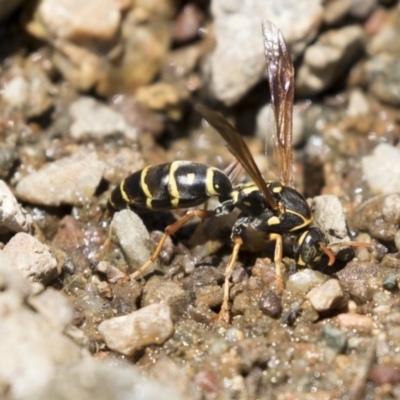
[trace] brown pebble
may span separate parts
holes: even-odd
[[[281,298],[275,293],[274,292],[269,290],[261,294],[259,301],[259,307],[260,309],[264,314],[274,318],[279,316],[281,314],[282,310]]]
[[[338,324],[339,322],[339,327],[344,328],[360,327],[367,328],[369,329],[373,327],[373,320],[369,317],[365,315],[363,315],[352,313],[344,313],[338,315],[337,318]]]
[[[376,365],[371,368],[370,373],[370,379],[376,386],[380,386],[386,384],[394,384],[400,382],[400,371],[397,366],[391,365]]]

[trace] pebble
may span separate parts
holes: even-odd
[[[8,105],[12,107],[19,108],[23,107],[27,103],[29,96],[29,83],[26,78],[20,75],[17,75],[9,80],[4,86],[4,88],[1,94],[1,99]]]
[[[137,140],[137,131],[127,123],[123,116],[109,107],[92,98],[86,97],[81,97],[70,105],[69,112],[74,121],[70,129],[70,133],[73,138],[77,140],[81,140],[86,138],[99,139],[119,133],[129,139],[133,140]]]
[[[389,53],[381,53],[383,54],[378,54],[370,58],[366,63],[364,68],[365,72],[365,78],[370,82],[370,90],[377,98],[383,102],[391,105],[397,108],[400,104],[400,87],[399,82],[400,76],[399,72],[400,63],[400,59],[398,55]]]
[[[246,2],[218,0],[211,3],[211,10],[214,20],[216,47],[205,68],[211,76],[210,88],[215,97],[226,105],[234,104],[252,87],[264,77],[266,68],[261,30],[261,20],[266,19],[270,20],[281,29],[288,43],[294,59],[303,51],[306,44],[314,38],[322,21],[322,8],[320,2],[316,0],[311,0],[299,2],[294,0],[289,0],[283,3],[270,0],[258,0]],[[302,15],[300,24],[298,15]]]
[[[360,26],[354,25],[328,31],[320,35],[316,43],[308,47],[305,52],[303,62],[298,71],[298,77],[296,83],[297,94],[303,96],[316,95],[330,88],[338,79],[342,77],[343,70],[349,68],[361,52],[363,47],[363,39],[364,35],[363,30]]]
[[[39,313],[45,317],[50,324],[58,328],[58,330],[63,331],[72,323],[74,316],[74,311],[71,303],[63,293],[51,287],[50,286],[36,296],[32,296],[28,299],[28,303]]]
[[[154,277],[148,281],[144,288],[141,302],[141,306],[144,307],[154,304],[164,304],[168,306],[174,318],[179,319],[184,315],[190,303],[190,298],[189,293],[176,283],[171,281],[166,281],[159,277]],[[219,296],[221,301],[222,296]]]
[[[377,386],[381,386],[385,384],[395,384],[400,382],[400,371],[397,365],[390,365],[382,364],[380,365],[374,365],[371,369],[369,373],[369,377],[373,383],[373,384]]]
[[[268,290],[260,295],[259,302],[259,307],[263,314],[267,315],[273,318],[278,318],[282,311],[281,297],[277,295],[274,291]]]
[[[328,279],[327,276],[320,272],[308,268],[291,275],[288,279],[286,286],[288,290],[295,290],[305,294],[309,292],[312,288],[322,284]]]
[[[400,192],[400,182],[398,178],[400,174],[400,149],[386,143],[381,143],[376,146],[371,155],[365,156],[361,159],[362,169],[368,184],[374,194],[383,194],[396,193]]]
[[[346,348],[347,340],[346,334],[339,329],[335,326],[329,323],[323,325],[322,333],[322,337],[328,346],[334,349],[338,354],[343,352]]]
[[[329,233],[330,242],[336,239],[336,241],[342,241],[349,240],[346,216],[342,205],[338,197],[333,195],[321,195],[313,198],[311,206],[314,218],[313,225],[322,229],[326,234]]]
[[[131,356],[138,350],[150,345],[156,344],[161,345],[173,334],[174,330],[170,307],[163,304],[153,304],[126,315],[113,318],[103,321],[98,327],[98,331],[103,338],[110,349],[127,356]]]
[[[29,398],[32,393],[45,385],[56,369],[79,361],[81,357],[81,349],[71,340],[61,333],[61,326],[56,326],[48,322],[47,318],[36,312],[24,302],[29,291],[29,284],[15,269],[10,261],[1,252],[0,257],[0,282],[2,282],[2,289],[0,295],[0,309],[1,327],[3,334],[0,343],[0,351],[3,361],[0,365],[0,380],[8,385],[7,397],[14,398]]]
[[[45,284],[49,283],[57,277],[61,272],[56,259],[51,253],[48,247],[40,242],[32,236],[26,233],[20,232],[15,235],[5,246],[2,253],[9,257],[9,258],[13,264],[28,280]]]
[[[125,257],[128,264],[133,271],[138,269],[150,259],[154,250],[154,244],[151,240],[149,234],[140,217],[131,210],[126,209],[115,213],[111,222],[111,233],[113,237],[115,237]],[[146,273],[153,271],[155,268],[159,268],[159,262],[157,259]]]
[[[151,378],[147,377],[143,379],[142,371],[127,362],[111,360],[95,360],[89,357],[74,365],[62,366],[56,369],[46,385],[33,393],[29,396],[29,400],[55,399],[72,400],[78,399],[83,400],[93,400],[91,399],[104,400],[116,399],[125,400],[140,400],[144,399],[151,400],[159,399],[168,400],[182,400],[186,399],[178,392],[179,388],[172,381],[165,383],[161,383]]]
[[[78,206],[85,204],[94,194],[101,180],[105,166],[103,162],[99,160],[95,152],[81,151],[70,156],[63,158],[51,163],[46,164],[37,171],[23,178],[16,186],[16,195],[20,200],[36,204],[50,206],[59,206],[63,204]]]
[[[397,289],[398,286],[396,285],[398,284],[397,277],[395,274],[387,274],[382,280],[382,285],[385,290],[393,291],[393,290]]]
[[[109,262],[107,261],[100,261],[96,266],[96,270],[105,274],[108,282],[113,283],[117,282],[124,278],[125,274],[120,270]]]
[[[17,201],[13,194],[7,185],[3,180],[0,180],[0,232],[4,232],[8,231],[15,232],[24,232],[28,233],[32,231],[33,221],[31,215],[26,212]]]
[[[121,17],[117,2],[113,0],[96,0],[95,2],[83,3],[78,0],[43,0],[40,4],[38,10],[39,17],[51,35],[60,39],[77,43],[81,43],[89,40],[96,41],[107,42],[114,38],[119,27]]]
[[[344,314],[339,314],[336,318],[340,327],[343,328],[365,328],[369,329],[373,328],[374,323],[373,322],[373,321],[369,316],[352,313],[342,313]]]
[[[329,279],[328,281],[321,285],[311,290],[307,295],[307,297],[317,312],[322,313],[330,311],[338,310],[343,309],[347,306],[347,300],[344,294],[341,286],[338,280],[334,279]]]

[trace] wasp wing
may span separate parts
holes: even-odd
[[[242,137],[232,125],[220,114],[201,104],[196,104],[195,107],[196,111],[206,119],[209,124],[215,128],[225,141],[229,150],[237,159],[249,175],[253,181],[262,192],[264,195],[269,206],[274,210],[275,210],[279,207],[273,198],[259,169],[256,164],[247,145]]]
[[[280,30],[274,25],[268,21],[263,23],[263,30],[265,54],[267,61],[267,69],[271,98],[271,103],[275,118],[278,160],[282,179],[285,184],[292,186],[292,120],[294,89],[294,70],[292,60],[284,38]]]

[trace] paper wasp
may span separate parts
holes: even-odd
[[[234,244],[232,256],[225,272],[224,296],[220,314],[224,319],[228,316],[229,282],[242,242],[241,233],[250,226],[269,235],[269,239],[276,241],[274,259],[276,270],[278,292],[282,293],[283,287],[281,272],[282,252],[282,237],[286,235],[295,235],[294,253],[297,264],[305,266],[318,262],[325,253],[328,257],[328,265],[334,264],[335,256],[328,247],[328,241],[321,229],[309,227],[312,220],[311,210],[303,196],[291,187],[292,183],[292,117],[294,77],[293,64],[285,41],[280,31],[269,22],[263,25],[265,51],[271,98],[271,102],[275,117],[277,150],[282,181],[266,182],[263,177],[242,137],[224,117],[202,105],[198,104],[196,109],[217,131],[224,139],[230,151],[252,179],[251,183],[233,186],[230,176],[231,170],[223,172],[213,167],[188,161],[178,161],[170,163],[150,166],[134,173],[121,182],[111,193],[110,202],[113,207],[119,209],[127,207],[135,211],[156,211],[195,207],[205,202],[212,196],[218,197],[220,204],[213,210],[196,209],[188,211],[184,217],[166,228],[163,236],[150,260],[130,277],[135,278],[146,270],[157,258],[167,237],[175,232],[194,216],[205,218],[227,214],[237,208],[242,212],[232,227],[231,238]]]

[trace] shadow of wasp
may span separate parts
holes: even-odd
[[[269,21],[263,24],[263,34],[272,109],[275,117],[277,155],[281,181],[265,181],[244,140],[232,125],[220,114],[198,103],[194,108],[222,136],[231,152],[250,177],[253,182],[233,186],[232,182],[235,168],[235,163],[223,172],[213,167],[189,161],[177,161],[170,163],[148,166],[124,179],[111,193],[110,202],[115,209],[129,208],[135,211],[163,211],[178,208],[196,207],[204,203],[212,196],[217,196],[220,204],[214,210],[196,209],[188,211],[184,217],[166,228],[164,234],[150,260],[129,277],[134,279],[143,273],[157,258],[167,237],[175,232],[195,216],[202,218],[216,217],[230,213],[237,207],[241,212],[232,228],[231,237],[234,245],[231,258],[226,268],[223,301],[219,316],[229,321],[229,298],[230,280],[239,251],[243,243],[241,234],[249,226],[263,232],[276,242],[274,256],[278,293],[282,293],[283,287],[281,270],[283,246],[282,241],[285,235],[295,235],[294,252],[296,263],[301,266],[309,266],[319,262],[325,254],[328,259],[328,265],[335,263],[335,256],[328,246],[328,239],[319,228],[311,228],[312,212],[304,197],[292,187],[292,115],[294,88],[294,72],[292,60],[282,33]]]

